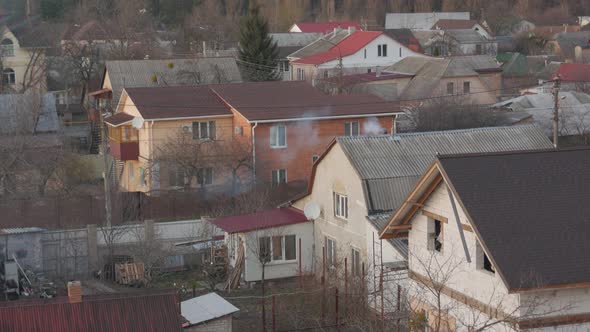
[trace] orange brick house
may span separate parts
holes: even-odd
[[[159,176],[157,183],[145,177],[145,163],[153,159],[155,151],[168,139],[180,131],[192,132],[194,140],[241,140],[249,145],[252,161],[252,173],[258,183],[267,183],[272,185],[306,183],[310,175],[313,163],[335,136],[350,135],[370,135],[389,134],[393,131],[394,117],[401,112],[397,103],[388,102],[371,95],[343,95],[331,96],[322,94],[306,82],[298,81],[279,82],[258,82],[210,85],[194,87],[153,87],[125,89],[113,115],[105,119],[111,138],[111,155],[125,165],[121,172],[127,178],[120,182],[123,190],[148,192],[157,189],[162,190],[173,189],[175,175],[167,170],[165,165],[159,165]],[[194,182],[204,185],[224,187],[229,180],[228,173],[221,168],[214,166],[204,172],[208,177]],[[128,152],[124,157],[122,144],[134,144],[126,148]],[[122,142],[124,137],[130,142]]]

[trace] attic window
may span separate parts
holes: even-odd
[[[1,55],[6,57],[10,57],[14,56],[14,45],[11,39],[7,38],[4,38],[0,44],[1,50]]]
[[[443,247],[443,224],[441,220],[433,219],[429,218],[427,227],[428,231],[428,236],[427,240],[428,242],[427,247],[428,245],[428,250],[434,251],[441,252]]]
[[[495,270],[491,261],[483,249],[483,248],[479,242],[477,242],[476,245],[476,261],[477,269],[482,270],[489,271],[487,272],[495,273]]]

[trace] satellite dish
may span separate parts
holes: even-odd
[[[132,126],[137,129],[141,129],[143,127],[144,119],[140,117],[135,117],[132,121]]]
[[[316,219],[320,216],[321,210],[319,205],[313,202],[308,202],[304,207],[304,212],[305,216],[309,219]]]

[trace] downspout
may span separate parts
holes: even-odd
[[[256,183],[256,139],[255,130],[258,124],[258,122],[255,122],[253,127],[252,128],[252,157],[253,167],[254,183]]]
[[[153,120],[149,122],[150,134],[149,144],[150,150],[150,159],[152,159],[153,151],[153,143],[154,139],[153,134],[153,130],[154,120]],[[154,181],[153,176],[153,172],[155,167],[153,164],[148,167],[152,168],[150,172],[151,176],[150,177],[150,182],[149,191],[151,192],[153,189]],[[158,165],[158,173],[160,165]],[[158,190],[159,188],[159,183],[158,185]]]
[[[397,124],[398,114],[395,114],[393,117],[392,128],[391,132],[392,136],[395,136],[397,133]]]

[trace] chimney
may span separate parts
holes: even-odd
[[[72,282],[68,282],[67,286],[69,301],[69,303],[73,304],[74,303],[78,303],[82,302],[82,291],[81,282],[79,281],[70,281]]]

